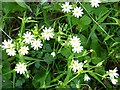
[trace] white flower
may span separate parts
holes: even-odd
[[[66,3],[61,5],[63,6],[60,7],[62,7],[62,11],[64,12],[68,12],[66,13],[70,12],[70,9],[72,9],[72,5],[69,5],[69,2],[64,2]]]
[[[51,54],[54,58],[56,54],[55,53],[55,52],[52,52]]]
[[[72,50],[74,53],[79,53],[83,50],[83,46],[77,45],[75,45]]]
[[[16,64],[15,71],[17,71],[17,73],[23,74],[27,71],[25,63],[18,62],[20,63]]]
[[[89,81],[90,79],[90,77],[86,74],[85,73],[84,80],[85,81]]]
[[[116,79],[119,75],[120,74],[116,73],[118,71],[117,68],[117,67],[113,69],[115,70],[110,70],[106,72],[109,74],[110,78],[115,78],[116,76]]]
[[[99,7],[99,3],[101,3],[101,1],[99,0],[90,0],[91,4],[91,6],[97,8],[95,7]]]
[[[72,64],[72,69],[75,73],[76,72],[80,70],[83,70],[83,63],[81,62],[80,64],[77,59],[76,61],[74,60]]]
[[[81,39],[77,38],[77,36],[72,36],[74,37],[69,39],[71,40],[69,41],[72,46],[80,45],[81,43],[80,44],[80,40]]]
[[[23,55],[28,54],[28,52],[29,48],[26,46],[22,46],[19,51],[21,55],[22,54]]]
[[[9,56],[13,56],[17,54],[16,53],[15,48],[9,48],[11,49],[7,49],[6,51]]]
[[[27,31],[27,32],[23,34],[23,35],[24,40],[22,41],[28,44],[30,44],[34,36],[35,35],[30,34],[32,33],[30,32]]]
[[[38,40],[34,39],[31,44],[31,48],[32,47],[35,49],[33,50],[38,50],[38,48],[42,48],[43,44],[42,44],[40,39],[36,39]]]
[[[78,18],[82,16],[83,12],[83,9],[80,7],[75,7],[73,11],[73,15]]]
[[[42,33],[41,33],[43,38],[46,40],[50,40],[51,37],[52,39],[54,35],[53,30],[53,28],[49,27],[48,30],[45,26],[45,30],[44,28]]]
[[[14,44],[12,44],[12,40],[7,40],[9,41],[3,40],[5,41],[1,43],[3,44],[2,47],[4,49],[8,49],[13,48]]]
[[[110,78],[111,82],[115,85],[118,81],[118,80],[114,78]]]

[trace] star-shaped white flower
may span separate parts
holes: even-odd
[[[14,44],[12,44],[12,40],[7,39],[9,40],[8,41],[4,40],[5,41],[1,43],[3,44],[2,47],[4,49],[8,49],[13,48]]]
[[[84,10],[80,7],[75,7],[73,11],[72,11],[74,16],[78,18],[81,17],[82,17],[83,11]]]
[[[42,48],[43,44],[42,44],[40,39],[36,39],[38,40],[34,39],[31,44],[31,48],[32,47],[35,49],[33,50],[38,50],[38,48]]]
[[[63,6],[60,7],[62,7],[62,11],[64,12],[68,12],[66,13],[70,12],[70,9],[72,9],[72,5],[69,5],[69,2],[64,2],[66,3],[61,5]]]
[[[52,52],[51,54],[54,58],[56,56],[55,52]]]
[[[90,79],[90,77],[86,74],[85,73],[84,80],[85,81],[89,81]]]
[[[27,71],[25,63],[18,62],[20,63],[16,64],[15,71],[18,73],[23,74]]]
[[[27,32],[23,34],[23,35],[24,40],[22,41],[28,44],[30,44],[33,39],[34,35],[30,34],[32,33],[30,32],[27,31]]]
[[[99,0],[90,0],[91,4],[91,6],[96,8],[99,7],[99,3],[101,3],[101,1]]]
[[[112,83],[112,84],[116,85],[118,81],[118,80],[114,78],[110,78],[110,79]]]
[[[46,40],[50,40],[51,37],[52,39],[54,35],[53,31],[54,29],[50,27],[47,29],[45,26],[45,30],[44,28],[42,33],[41,33],[43,38]]]
[[[81,63],[83,62],[79,63],[78,60],[74,60],[72,63],[72,70],[75,72],[82,70],[83,70],[83,65],[85,64]]]
[[[82,52],[83,48],[83,46],[77,45],[73,46],[72,52],[73,51],[74,53],[78,53]]]
[[[9,48],[11,49],[6,49],[7,54],[10,56],[15,56],[16,54],[15,48]]]
[[[70,38],[70,42],[69,40],[70,43],[73,47],[77,45],[78,45],[82,44],[80,42],[80,38],[77,38],[77,36],[73,36],[73,38]]]
[[[28,50],[29,50],[28,46],[24,46],[20,47],[20,50],[19,51],[21,55],[23,55],[28,54]]]
[[[112,78],[118,78],[119,74],[118,75],[117,70],[118,72],[117,67],[115,67],[114,70],[111,70],[107,71],[108,75]]]

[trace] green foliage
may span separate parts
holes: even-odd
[[[17,2],[2,2],[3,12],[3,17],[1,21],[3,23],[2,27],[3,37],[2,41],[12,39],[15,45],[14,47],[16,52],[16,56],[9,56],[6,50],[2,50],[2,64],[0,67],[0,71],[2,68],[2,75],[3,79],[2,88],[31,88],[35,89],[46,88],[50,89],[57,88],[78,88],[88,90],[102,90],[100,89],[107,90],[115,90],[119,88],[120,84],[120,77],[117,78],[118,82],[114,86],[107,71],[115,69],[115,67],[120,67],[120,16],[119,18],[120,13],[119,2],[111,3],[100,3],[98,8],[91,7],[90,3],[84,2],[79,2],[75,3],[75,2],[68,3],[74,7],[78,6],[82,8],[84,14],[78,18],[73,15],[73,11],[66,13],[62,11],[62,7],[63,2],[56,2],[52,3],[48,2],[44,3],[27,3],[22,0],[14,0]],[[31,46],[31,43],[29,44],[23,42],[24,38],[23,37],[25,32],[29,31],[33,34],[34,39],[40,39],[42,44],[43,44],[42,48],[38,48],[38,50],[34,50]],[[84,47],[79,53],[74,53],[73,50],[74,46],[69,42],[73,36],[77,36],[80,40],[79,44]],[[46,26],[48,28],[50,27],[54,29],[53,31],[54,35],[50,40],[45,40],[42,36],[43,30]],[[16,73],[15,67],[18,62],[24,62],[27,66],[27,71],[23,74]],[[28,46],[29,50],[27,55],[21,55],[19,50],[21,46]],[[79,66],[82,62],[83,67],[79,67],[79,70],[74,71],[73,66],[74,68],[78,67],[76,64],[74,67],[74,61],[78,60]],[[84,81],[85,73],[90,77],[90,81]],[[118,73],[119,73],[119,68],[118,69]],[[1,49],[1,44],[0,47]]]

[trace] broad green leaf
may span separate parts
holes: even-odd
[[[32,12],[31,8],[26,4],[24,0],[15,0],[17,4],[24,8],[26,8]]]
[[[92,63],[96,65],[97,64],[102,61],[102,59],[98,57],[94,57],[90,60],[92,60]]]
[[[100,74],[103,75],[105,74],[105,70],[104,67],[100,66],[102,67],[97,67],[95,68],[95,72]]]
[[[47,53],[46,52],[44,59],[44,60],[47,64],[51,64],[55,59],[54,57],[53,59],[53,56]]]
[[[15,86],[21,88],[23,83],[25,82],[25,79],[24,78],[21,78],[17,79],[17,80],[15,84],[17,85]]]
[[[35,65],[36,68],[39,68],[40,66],[40,62],[36,62]]]
[[[35,88],[39,88],[39,87],[45,88],[45,86],[49,85],[50,81],[51,81],[50,73],[48,71],[41,71],[41,72],[35,74],[35,76],[33,77],[33,79],[32,79],[32,84],[34,85]],[[44,87],[43,87],[44,86]]]
[[[72,25],[78,25],[79,21],[79,19],[74,17],[72,17]]]
[[[52,52],[52,51],[51,47],[49,43],[45,43],[43,47],[44,52]]]
[[[2,3],[3,11],[7,16],[9,13],[14,13],[16,11],[22,11],[26,9],[22,7],[17,4],[18,3],[12,2],[4,2]]]
[[[88,45],[86,43],[87,39],[83,34],[80,34],[79,36],[81,43],[84,47],[84,48]]]
[[[85,25],[89,25],[91,22],[92,21],[90,17],[86,15],[82,16],[79,22],[79,24]]]
[[[72,54],[71,49],[69,48],[65,48],[67,47],[63,48],[62,49],[60,53],[67,58]]]

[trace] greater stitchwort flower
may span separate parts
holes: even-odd
[[[4,40],[5,41],[1,43],[3,44],[2,47],[4,49],[8,49],[13,48],[14,44],[12,44],[12,40],[7,39],[9,40],[8,41]]]
[[[112,84],[116,85],[118,81],[117,79],[110,77],[110,79],[112,83]]]
[[[41,33],[43,38],[46,40],[50,40],[51,37],[52,39],[54,35],[53,31],[54,29],[50,27],[47,29],[45,26],[45,30],[44,28],[42,33]]]
[[[7,49],[6,51],[9,56],[13,56],[17,54],[16,53],[15,48],[9,48],[11,49]]]
[[[72,11],[74,16],[78,18],[82,16],[83,12],[83,9],[80,7],[75,7],[73,11]]]
[[[80,38],[77,38],[77,36],[73,36],[73,38],[70,38],[70,42],[69,40],[70,43],[73,47],[77,45],[78,45],[82,44],[80,42]]]
[[[116,67],[112,70],[107,71],[107,73],[110,77],[111,82],[115,85],[118,81],[116,78],[118,78],[119,74],[118,75],[117,70],[118,72],[117,67]]]
[[[99,0],[90,0],[91,4],[91,6],[97,8],[95,7],[99,7],[99,3],[101,3],[101,1]]]
[[[18,62],[20,63],[16,64],[15,71],[18,73],[23,74],[27,71],[25,63]]]
[[[21,55],[23,55],[28,54],[28,50],[29,50],[28,46],[24,46],[20,47],[20,50],[19,51]]]
[[[69,5],[69,2],[64,2],[66,3],[61,5],[63,6],[60,7],[62,7],[62,11],[64,12],[68,12],[66,13],[70,12],[70,9],[72,9],[72,5]]]
[[[86,73],[84,76],[84,81],[89,81],[90,79],[90,78]]]
[[[84,63],[80,62],[82,63],[79,63],[78,60],[73,60],[72,65],[72,69],[75,73],[76,72],[84,69],[83,68]]]
[[[31,44],[31,48],[32,47],[35,49],[33,50],[38,50],[38,48],[42,48],[43,44],[42,44],[40,39],[36,39],[38,40],[34,39]]]
[[[118,71],[117,68],[118,67],[114,68],[114,70],[111,70],[107,71],[107,72],[111,78],[118,78],[119,74],[116,72]]]
[[[56,54],[55,53],[55,52],[52,52],[51,54],[54,58]]]
[[[32,33],[30,32],[27,31],[27,32],[23,34],[23,35],[24,40],[22,41],[28,44],[30,44],[33,39],[34,35],[30,34]]]
[[[77,36],[72,36],[74,37],[69,39],[71,40],[69,41],[72,47],[73,47],[72,51],[75,53],[79,53],[83,50],[83,46],[81,46],[81,42],[79,37],[78,39]]]
[[[73,51],[75,53],[79,53],[83,50],[83,46],[77,45],[73,46],[72,52]]]

